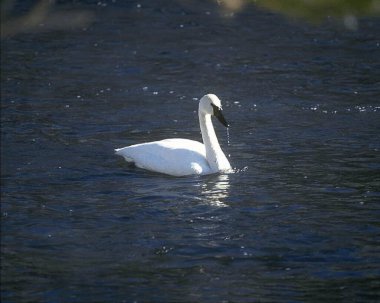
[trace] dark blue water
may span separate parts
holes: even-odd
[[[380,63],[380,20],[362,19],[356,32],[349,31],[330,21],[317,25],[294,21],[250,6],[233,17],[224,17],[212,2],[151,1],[105,2],[106,6],[88,1],[69,5],[57,4],[55,9],[83,9],[95,12],[96,20],[89,27],[73,30],[22,34],[3,40],[1,48],[1,172],[1,302],[322,302],[377,302],[380,297]],[[177,178],[153,173],[129,166],[112,152],[114,148],[163,138],[180,137],[201,140],[196,112],[199,98],[212,92],[222,99],[226,118],[231,124],[228,137],[221,124],[215,124],[220,143],[236,170],[235,174]]]

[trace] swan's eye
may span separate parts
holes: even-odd
[[[213,109],[214,113],[215,113],[222,110],[222,108],[217,106],[218,105],[213,104],[212,102],[211,105]]]

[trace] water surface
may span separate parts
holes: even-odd
[[[379,158],[380,22],[374,18],[361,20],[357,31],[348,31],[331,21],[318,25],[305,24],[251,7],[227,19],[214,4],[164,1],[110,2],[105,6],[83,0],[69,7],[94,11],[97,17],[96,22],[87,28],[73,31],[23,34],[2,40],[1,98],[2,140],[2,273],[2,302],[318,302],[377,302],[380,294]],[[112,152],[114,148],[142,142],[173,137],[201,140],[196,112],[198,101],[206,93],[215,93],[223,102],[225,115],[231,126],[228,139],[225,129],[215,121],[220,143],[237,173],[177,178],[153,173],[129,166]]]

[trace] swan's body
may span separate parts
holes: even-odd
[[[174,176],[182,176],[196,174],[203,175],[232,170],[228,160],[221,149],[212,124],[211,115],[216,116],[221,123],[228,127],[228,125],[221,112],[221,103],[218,97],[212,94],[208,94],[201,98],[199,105],[199,121],[203,140],[203,144],[194,140],[182,139],[168,139],[129,146],[115,150],[117,154],[124,157],[126,161],[135,163],[137,167]]]

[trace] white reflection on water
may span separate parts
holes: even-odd
[[[230,186],[229,181],[229,174],[222,174],[216,176],[211,180],[202,184],[201,188],[203,197],[206,202],[213,206],[222,207],[227,207],[229,206],[222,201],[229,196],[229,190]]]

